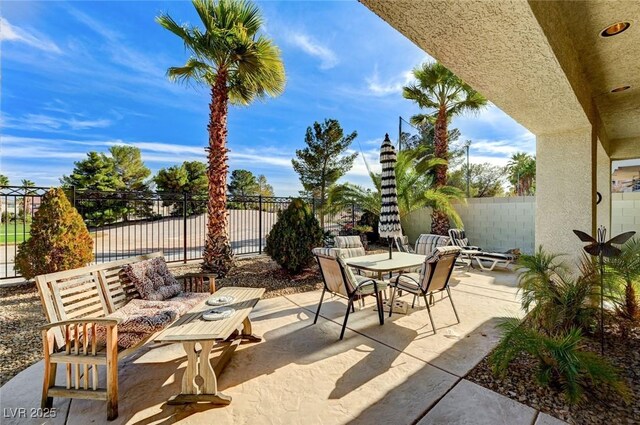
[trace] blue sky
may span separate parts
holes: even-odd
[[[165,76],[166,68],[183,64],[188,55],[178,39],[153,21],[160,12],[167,12],[179,22],[198,22],[190,2],[170,1],[72,2],[3,2],[0,30],[2,60],[0,173],[8,175],[13,184],[26,177],[41,185],[57,185],[59,177],[72,171],[73,162],[84,158],[89,150],[104,151],[116,143],[140,146],[144,160],[152,171],[187,160],[204,160],[209,94],[208,89],[171,83]],[[377,166],[377,152],[385,132],[397,138],[398,115],[407,119],[419,109],[401,96],[401,87],[411,79],[410,70],[430,57],[358,2],[258,2],[266,19],[266,31],[281,49],[288,79],[284,95],[243,108],[230,108],[229,127],[230,169],[243,168],[266,175],[278,195],[293,195],[302,188],[290,162],[296,150],[303,147],[305,130],[311,123],[328,118],[338,119],[346,132],[359,132],[352,149],[363,153],[370,165]],[[453,126],[462,130],[462,140],[471,139],[471,161],[504,165],[515,151],[535,152],[535,137],[493,105],[478,115],[454,119]],[[359,157],[354,167],[342,180],[368,184],[364,162]]]

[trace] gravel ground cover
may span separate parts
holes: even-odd
[[[640,330],[635,330],[629,339],[623,339],[615,335],[608,335],[605,356],[620,369],[620,374],[626,381],[632,392],[631,400],[627,405],[620,399],[614,396],[605,397],[601,392],[589,395],[588,401],[572,407],[566,403],[559,390],[541,386],[535,381],[535,362],[531,357],[523,356],[512,363],[504,379],[497,378],[492,374],[487,357],[468,373],[466,378],[473,382],[556,417],[572,424],[640,424]],[[600,353],[599,340],[585,338],[585,347],[593,352]]]
[[[29,366],[42,358],[42,345],[39,327],[45,324],[45,321],[35,283],[27,283],[10,287],[0,287],[0,386]],[[264,299],[282,295],[319,289],[322,287],[322,280],[315,265],[296,276],[290,276],[268,257],[261,256],[236,260],[235,268],[224,278],[216,280],[217,288],[228,286],[261,287],[267,288]],[[170,268],[177,275],[198,271],[200,267],[199,262]]]

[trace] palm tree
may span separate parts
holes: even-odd
[[[0,174],[0,186],[8,186],[9,184],[9,179],[7,176]],[[2,223],[5,218],[5,215],[7,216],[8,218],[8,211],[6,215],[2,211],[3,211],[2,206],[2,198],[4,198],[0,196],[0,223]]]
[[[263,25],[263,19],[259,9],[252,3],[241,0],[193,0],[193,5],[205,29],[187,24],[180,25],[166,13],[156,18],[159,24],[179,37],[192,55],[184,66],[168,68],[167,75],[171,80],[181,82],[194,82],[210,87],[211,100],[209,106],[208,141],[208,206],[207,233],[203,256],[203,267],[224,277],[234,262],[228,235],[228,215],[226,209],[227,165],[227,125],[228,103],[235,105],[248,105],[254,100],[282,94],[285,84],[285,73],[280,51],[272,40],[258,33]]]
[[[411,123],[415,125],[423,125],[427,123],[434,125],[434,153],[436,157],[448,161],[448,124],[453,117],[469,112],[475,112],[487,105],[487,100],[439,62],[425,63],[413,70],[413,74],[417,81],[403,88],[403,96],[407,99],[414,101],[421,109],[428,109],[429,113],[416,115],[411,118]],[[432,233],[445,235],[449,227],[449,220],[445,212],[439,209],[434,209],[432,216]],[[447,185],[447,162],[436,167],[435,178],[436,187],[442,187]]]
[[[536,162],[535,157],[523,152],[520,152],[513,154],[507,166],[507,170],[509,173],[509,180],[511,183],[517,196],[522,196],[531,195],[534,191],[534,186],[536,170]]]
[[[619,300],[617,304],[616,312],[618,317],[618,324],[624,336],[627,335],[632,327],[637,326],[640,322],[640,301],[637,295],[637,288],[640,287],[640,238],[633,238],[623,246],[621,254],[615,257],[611,257],[607,259],[607,264],[614,272],[617,279],[622,286],[622,290],[617,291]]]
[[[21,211],[23,223],[24,224],[31,220],[32,208],[33,203],[33,199],[32,195],[35,193],[31,187],[35,186],[35,182],[28,179],[21,179],[21,186],[24,190],[24,196],[20,203],[21,203]]]
[[[452,221],[458,226],[462,225],[462,220],[453,206],[451,201],[464,199],[464,193],[456,188],[448,186],[439,186],[435,185],[432,171],[447,162],[438,158],[425,158],[417,160],[420,153],[416,150],[403,150],[398,153],[395,169],[398,201],[401,218],[418,209],[426,207],[436,208],[444,213],[448,220]],[[349,183],[335,185],[329,189],[328,202],[330,206],[330,213],[335,213],[355,205],[379,217],[381,205],[381,174],[368,171],[375,189],[373,190]]]

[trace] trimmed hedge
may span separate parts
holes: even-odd
[[[82,267],[93,261],[93,241],[81,216],[68,200],[63,190],[59,188],[51,188],[42,198],[41,204],[34,216],[30,231],[31,238],[20,244],[15,259],[15,268],[25,279],[30,279],[38,275]]]

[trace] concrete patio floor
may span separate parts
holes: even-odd
[[[497,344],[499,334],[495,327],[500,318],[520,314],[514,273],[502,271],[487,272],[457,271],[452,278],[452,294],[462,322],[457,325],[450,302],[437,296],[432,312],[438,333],[433,332],[423,303],[407,315],[395,314],[380,327],[371,298],[365,308],[350,316],[344,341],[338,339],[347,303],[334,298],[325,299],[317,325],[312,324],[320,294],[319,290],[260,301],[252,315],[255,333],[263,336],[262,343],[241,345],[218,380],[218,389],[234,398],[230,406],[214,407],[206,404],[174,406],[166,405],[166,399],[178,392],[187,359],[181,346],[150,344],[120,364],[119,383],[120,387],[119,416],[112,424],[165,424],[179,422],[183,424],[368,424],[553,424],[562,422],[470,382],[462,378]],[[106,411],[104,402],[56,399],[57,417],[49,420],[29,419],[29,408],[38,408],[42,378],[42,361],[21,373],[0,389],[0,400],[3,410],[2,424],[33,423],[72,424],[106,423]],[[27,418],[13,418],[10,409],[27,408]]]

